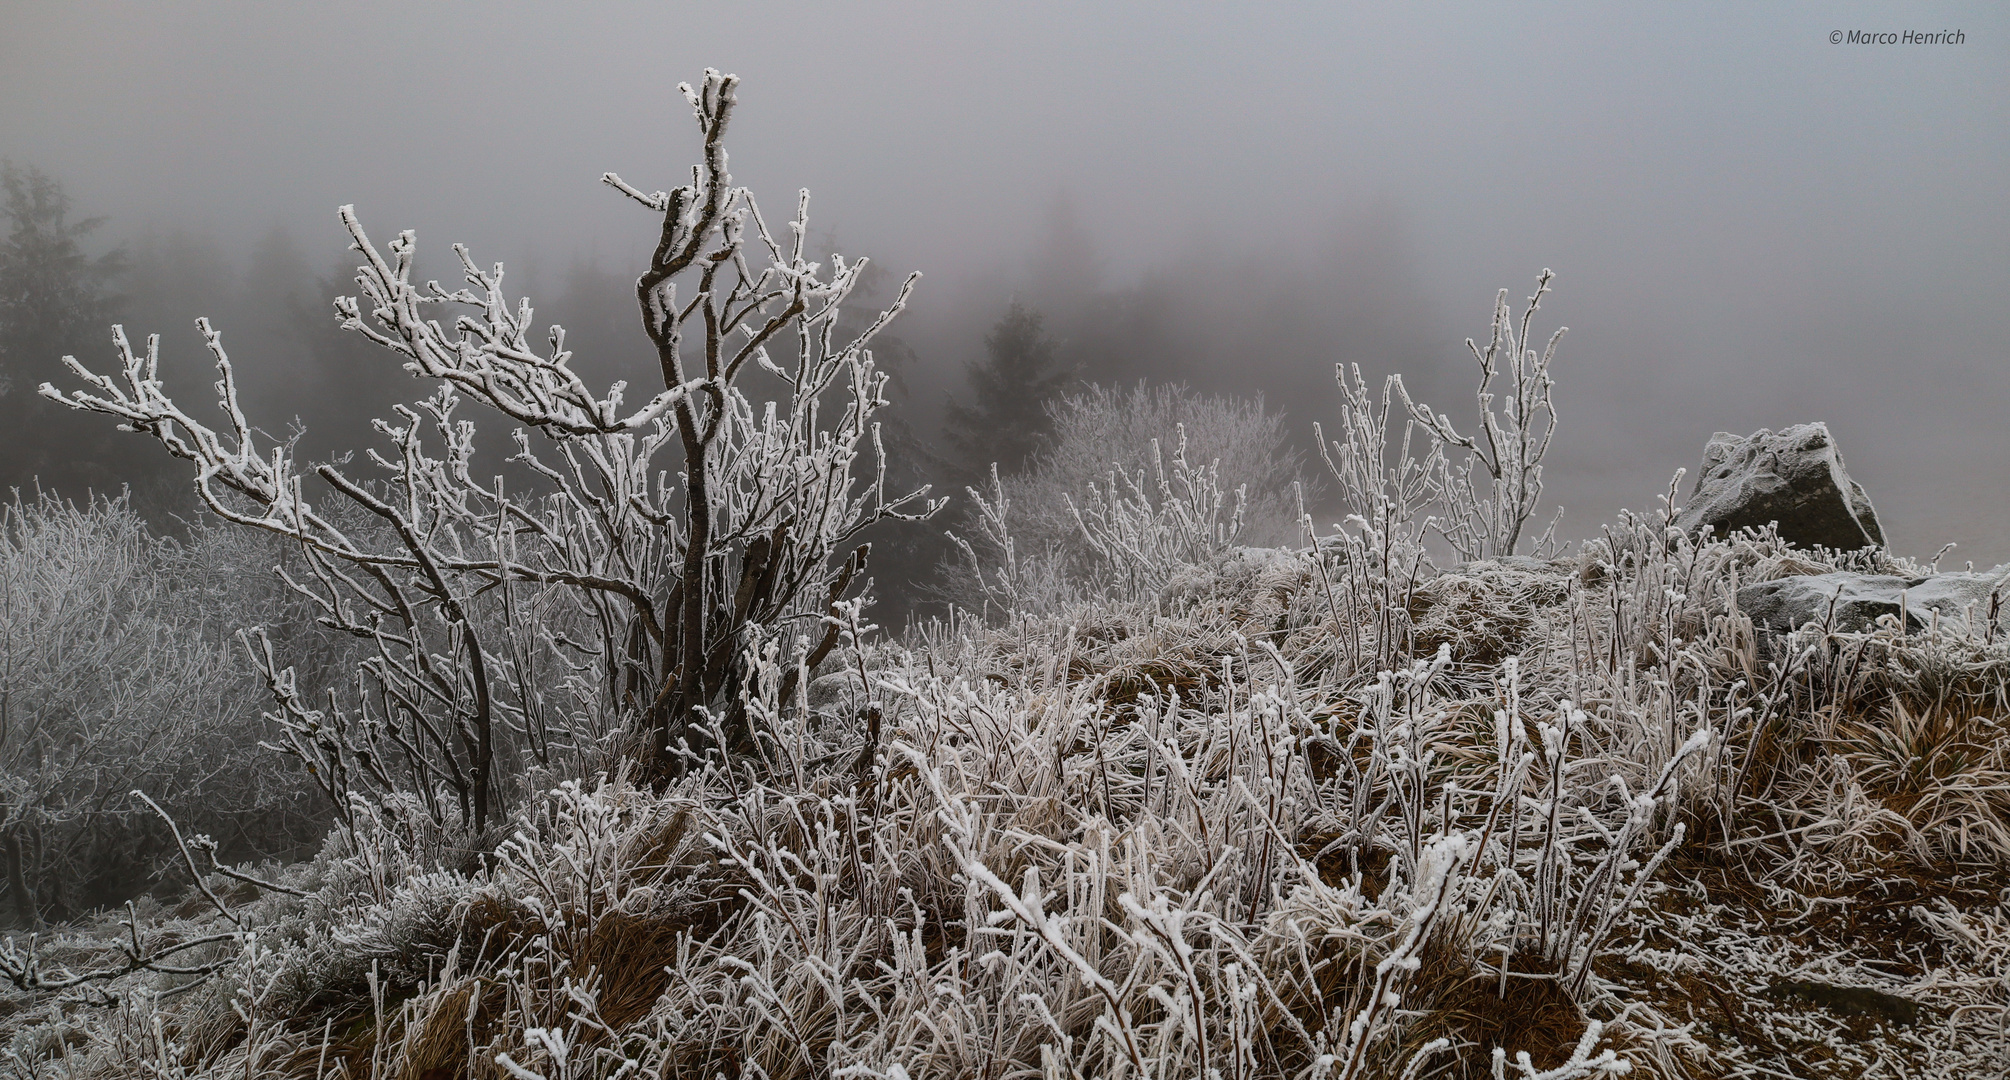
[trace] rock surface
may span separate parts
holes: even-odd
[[[1834,604],[1834,630],[1856,633],[1874,628],[1880,615],[1899,616],[1902,609],[1909,630],[1930,628],[1936,612],[1944,628],[1965,627],[1971,611],[1978,632],[1991,614],[1991,591],[2001,589],[2004,604],[2010,603],[2010,565],[1985,573],[1947,573],[1915,578],[1842,572],[1788,577],[1746,586],[1738,591],[1738,607],[1762,630],[1783,634],[1809,622],[1825,622]]]
[[[1886,543],[1868,496],[1849,476],[1825,423],[1790,426],[1776,433],[1763,429],[1747,437],[1718,432],[1706,447],[1697,481],[1675,524],[1692,537],[1708,531],[1721,537],[1742,528],[1778,523],[1780,538],[1796,546],[1852,550]]]

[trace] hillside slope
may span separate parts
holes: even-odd
[[[1922,570],[1875,555],[1811,555],[1758,533],[1695,546],[1627,520],[1572,559],[1504,559],[1420,574],[1399,590],[1355,548],[1309,552],[1240,548],[1125,595],[1019,613],[999,625],[964,620],[833,655],[793,708],[772,699],[783,673],[764,665],[753,705],[764,732],[759,754],[652,792],[616,776],[560,786],[493,852],[458,853],[414,815],[369,814],[264,889],[218,876],[178,910],[140,909],[4,955],[16,984],[104,970],[212,935],[156,967],[222,966],[204,978],[150,970],[9,998],[10,1064],[20,1076],[712,1077],[1293,1076],[1988,1076],[2010,1071],[2010,763],[1999,725],[2010,712],[2010,641],[1980,620],[1769,633],[1737,608],[1741,585],[1842,569]]]

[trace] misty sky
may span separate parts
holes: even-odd
[[[1523,296],[1543,266],[1559,274],[1541,326],[1570,325],[1558,367],[1561,425],[1549,489],[1582,535],[1623,505],[1645,510],[1677,467],[1693,468],[1710,433],[1826,419],[1899,550],[1921,555],[1955,539],[1954,563],[2010,560],[2010,341],[2001,327],[2010,278],[2010,10],[2000,5],[1386,5],[680,4],[0,4],[0,154],[61,178],[82,213],[112,215],[107,238],[148,228],[196,230],[239,252],[284,222],[324,265],[341,246],[334,207],[352,201],[378,237],[416,227],[423,251],[464,239],[481,259],[636,259],[651,235],[646,215],[595,182],[608,169],[649,190],[682,182],[696,143],[675,85],[714,65],[743,77],[732,170],[781,219],[799,186],[845,251],[927,274],[906,332],[929,367],[921,382],[948,387],[1010,295],[1040,288],[1031,271],[1056,202],[1070,204],[1094,250],[1089,284],[1112,288],[1164,276],[1214,281],[1259,319],[1273,294],[1280,312],[1275,333],[1209,342],[1220,366],[1304,420],[1336,411],[1303,374],[1335,359],[1460,365],[1465,336],[1482,334],[1496,287]],[[1831,30],[1960,30],[1953,46],[1830,45]]]

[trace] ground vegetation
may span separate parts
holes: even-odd
[[[639,600],[588,583],[572,557],[651,558],[688,568],[656,579],[645,596],[760,597],[787,532],[705,532],[694,485],[663,501],[610,463],[652,438],[683,447],[684,484],[697,485],[712,449],[737,462],[820,461],[788,474],[840,490],[875,393],[863,352],[812,341],[772,371],[771,399],[737,397],[725,367],[674,373],[634,428],[615,395],[578,395],[556,333],[549,353],[526,352],[528,310],[501,303],[499,274],[467,267],[481,295],[416,286],[357,230],[379,341],[444,389],[431,413],[388,424],[390,491],[350,481],[353,519],[319,516],[250,453],[242,422],[226,438],[170,412],[144,356],[70,400],[181,443],[203,469],[215,512],[302,547],[324,623],[372,639],[358,678],[378,698],[464,707],[487,664],[510,697],[508,730],[585,747],[634,730],[681,736],[528,769],[481,829],[444,763],[329,788],[341,818],[315,857],[282,864],[232,863],[161,809],[188,891],[0,942],[8,1065],[24,1077],[621,1077],[1465,1077],[1997,1075],[2010,1065],[2010,823],[2010,644],[1999,603],[1933,621],[1760,627],[1738,607],[1745,584],[1834,571],[1931,572],[1883,550],[1800,549],[1767,528],[1698,539],[1676,528],[1677,486],[1647,513],[1620,513],[1574,552],[1533,544],[1555,351],[1527,345],[1547,271],[1524,309],[1498,303],[1469,419],[1413,404],[1399,381],[1373,395],[1357,370],[1338,371],[1336,423],[1321,452],[1341,521],[1295,512],[1302,538],[1248,544],[1251,506],[1281,493],[1226,485],[1222,462],[1177,437],[1122,482],[1058,493],[1082,543],[1068,562],[1019,547],[1013,529],[1055,511],[1035,489],[979,488],[967,543],[982,600],[895,636],[873,625],[852,553],[836,542],[795,553],[808,595],[793,621],[712,621],[679,639],[635,630]],[[678,312],[761,329],[761,307],[712,309],[750,280],[789,308],[820,279],[797,248],[773,279],[697,242],[708,206],[733,204],[717,142],[733,82],[715,74],[690,94],[707,146],[696,184],[671,196],[622,189],[664,216],[664,270],[699,269],[698,291],[638,290],[659,350]],[[422,420],[451,447],[457,393],[558,433],[557,518],[497,497],[460,517],[414,494],[456,468],[416,449]],[[267,636],[251,638],[287,750],[315,768],[369,768],[398,714],[310,712]],[[603,682],[682,694],[679,663],[729,657],[672,711],[592,712]],[[623,505],[670,518],[672,538],[737,537],[690,562],[693,546],[624,547]],[[768,237],[750,203],[715,220],[727,236]],[[415,312],[472,303],[452,336]],[[891,505],[872,496],[824,503],[859,521]],[[571,599],[615,593],[619,620]],[[568,660],[531,677],[538,646]],[[667,416],[710,400],[695,428]],[[849,382],[813,381],[833,355]]]

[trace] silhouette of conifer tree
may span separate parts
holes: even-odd
[[[952,395],[947,411],[947,441],[957,454],[961,468],[972,477],[985,473],[993,462],[1006,473],[1021,471],[1053,426],[1044,406],[1074,382],[1075,372],[1061,363],[1055,342],[1045,334],[1042,315],[1015,301],[985,338],[987,357],[965,369],[971,395],[968,404]]]

